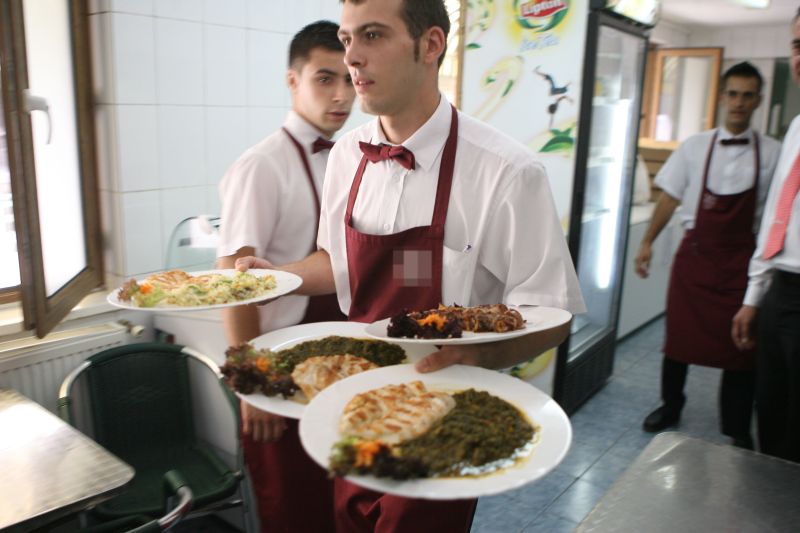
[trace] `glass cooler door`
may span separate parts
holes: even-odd
[[[613,332],[618,314],[622,267],[637,144],[642,72],[646,41],[641,35],[627,32],[612,26],[600,24],[598,31],[590,127],[577,260],[579,278],[588,312],[575,317],[572,327],[568,364],[581,356]]]

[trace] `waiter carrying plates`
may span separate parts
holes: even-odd
[[[752,449],[751,424],[755,381],[753,349],[739,350],[730,339],[730,323],[741,303],[747,283],[747,266],[755,246],[755,237],[781,144],[750,129],[751,115],[761,102],[762,77],[756,68],[745,62],[734,65],[724,73],[720,98],[726,113],[724,127],[700,133],[689,138],[672,154],[654,180],[663,191],[635,261],[637,274],[647,278],[652,253],[651,245],[680,204],[680,222],[686,231],[674,259],[668,293],[665,343],[661,379],[662,405],[643,420],[644,431],[655,432],[677,424],[686,400],[683,391],[690,363],[723,369],[720,390],[720,417],[722,433],[731,437],[736,445]]]
[[[299,262],[280,267],[303,277],[302,293],[312,294],[337,293],[339,305],[352,321],[370,322],[388,317],[404,309],[428,309],[442,303],[468,305],[500,303],[557,307],[574,313],[585,311],[577,278],[556,213],[546,173],[528,149],[484,124],[458,112],[438,91],[438,74],[450,25],[443,0],[348,0],[344,2],[338,39],[345,45],[345,59],[364,110],[378,118],[344,135],[331,151],[324,184],[318,244],[320,250]],[[391,496],[363,489],[338,478],[335,483],[336,531],[468,532],[476,500],[435,501]],[[432,371],[458,362],[502,369],[533,357],[561,343],[569,333],[569,323],[502,342],[473,345],[449,345],[417,362],[418,371]],[[251,257],[236,261],[239,269],[268,266],[266,261]]]

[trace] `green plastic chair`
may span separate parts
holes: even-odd
[[[231,499],[237,492],[243,477],[242,456],[238,442],[238,404],[223,382],[217,366],[206,357],[183,346],[160,343],[142,343],[121,346],[104,351],[89,358],[65,378],[60,390],[58,406],[60,416],[134,468],[136,475],[123,493],[95,507],[91,514],[107,521],[135,516],[159,518],[166,512],[163,487],[165,473],[174,470],[185,480],[193,495],[193,512],[209,512],[242,505],[242,498]],[[194,407],[201,392],[192,389],[192,382],[200,372],[217,383],[234,419],[237,445],[237,470],[231,470],[218,456],[209,445],[197,437]]]

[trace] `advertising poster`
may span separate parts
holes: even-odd
[[[488,123],[530,148],[546,167],[559,216],[566,231],[568,225],[574,168],[586,28],[588,13],[588,0],[465,0],[467,5],[464,34],[464,53],[462,64],[461,108],[465,112]]]
[[[530,148],[547,171],[557,210],[565,233],[569,223],[581,90],[586,27],[588,15],[588,0],[466,0],[464,53],[462,65],[461,110],[491,125]],[[515,366],[511,373],[552,395],[556,353],[554,349],[527,363]]]

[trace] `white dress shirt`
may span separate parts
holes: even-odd
[[[317,228],[316,207],[303,163],[294,145],[282,130],[278,130],[244,152],[226,173],[219,186],[222,207],[218,257],[231,256],[243,247],[254,247],[256,256],[266,258],[275,264],[284,264],[302,259],[312,251]],[[329,150],[325,150],[312,154],[311,145],[322,133],[291,110],[283,125],[305,149],[317,188],[321,192]],[[260,329],[262,333],[298,323],[304,315],[308,301],[306,296],[290,295],[260,307]]]
[[[574,313],[584,312],[585,308],[577,278],[555,208],[545,171],[527,148],[483,123],[459,112],[458,117],[458,139],[453,180],[445,229],[443,261],[442,300],[447,304],[473,305],[501,302],[518,305],[538,305],[562,308]],[[410,171],[390,160],[367,164],[353,212],[353,226],[360,232],[377,235],[394,234],[413,227],[430,225],[432,216],[442,152],[451,124],[451,105],[442,96],[440,104],[430,119],[402,144],[416,155],[416,169]],[[376,119],[344,135],[332,151],[325,179],[318,245],[330,253],[340,307],[347,314],[351,303],[344,224],[345,211],[352,181],[362,155],[357,142],[388,143]]]
[[[784,140],[780,156],[764,210],[764,214],[758,238],[758,243],[749,267],[749,284],[744,300],[745,305],[758,306],[769,287],[774,269],[796,273],[800,273],[800,195],[794,199],[783,250],[769,260],[763,259],[763,251],[771,224],[774,218],[779,195],[791,168],[800,150],[800,115],[792,121]]]
[[[703,176],[711,140],[715,132],[719,131],[709,167],[708,188],[713,193],[721,195],[736,194],[749,189],[753,186],[755,157],[753,137],[755,132],[749,129],[739,135],[734,135],[723,127],[699,133],[686,139],[669,158],[656,176],[655,183],[668,194],[681,202],[678,212],[683,229],[693,229],[703,181]],[[770,137],[759,135],[760,149],[760,172],[754,221],[754,232],[758,231],[764,205],[780,151],[780,143]],[[746,145],[721,145],[720,140],[732,138],[746,138],[751,141]]]

